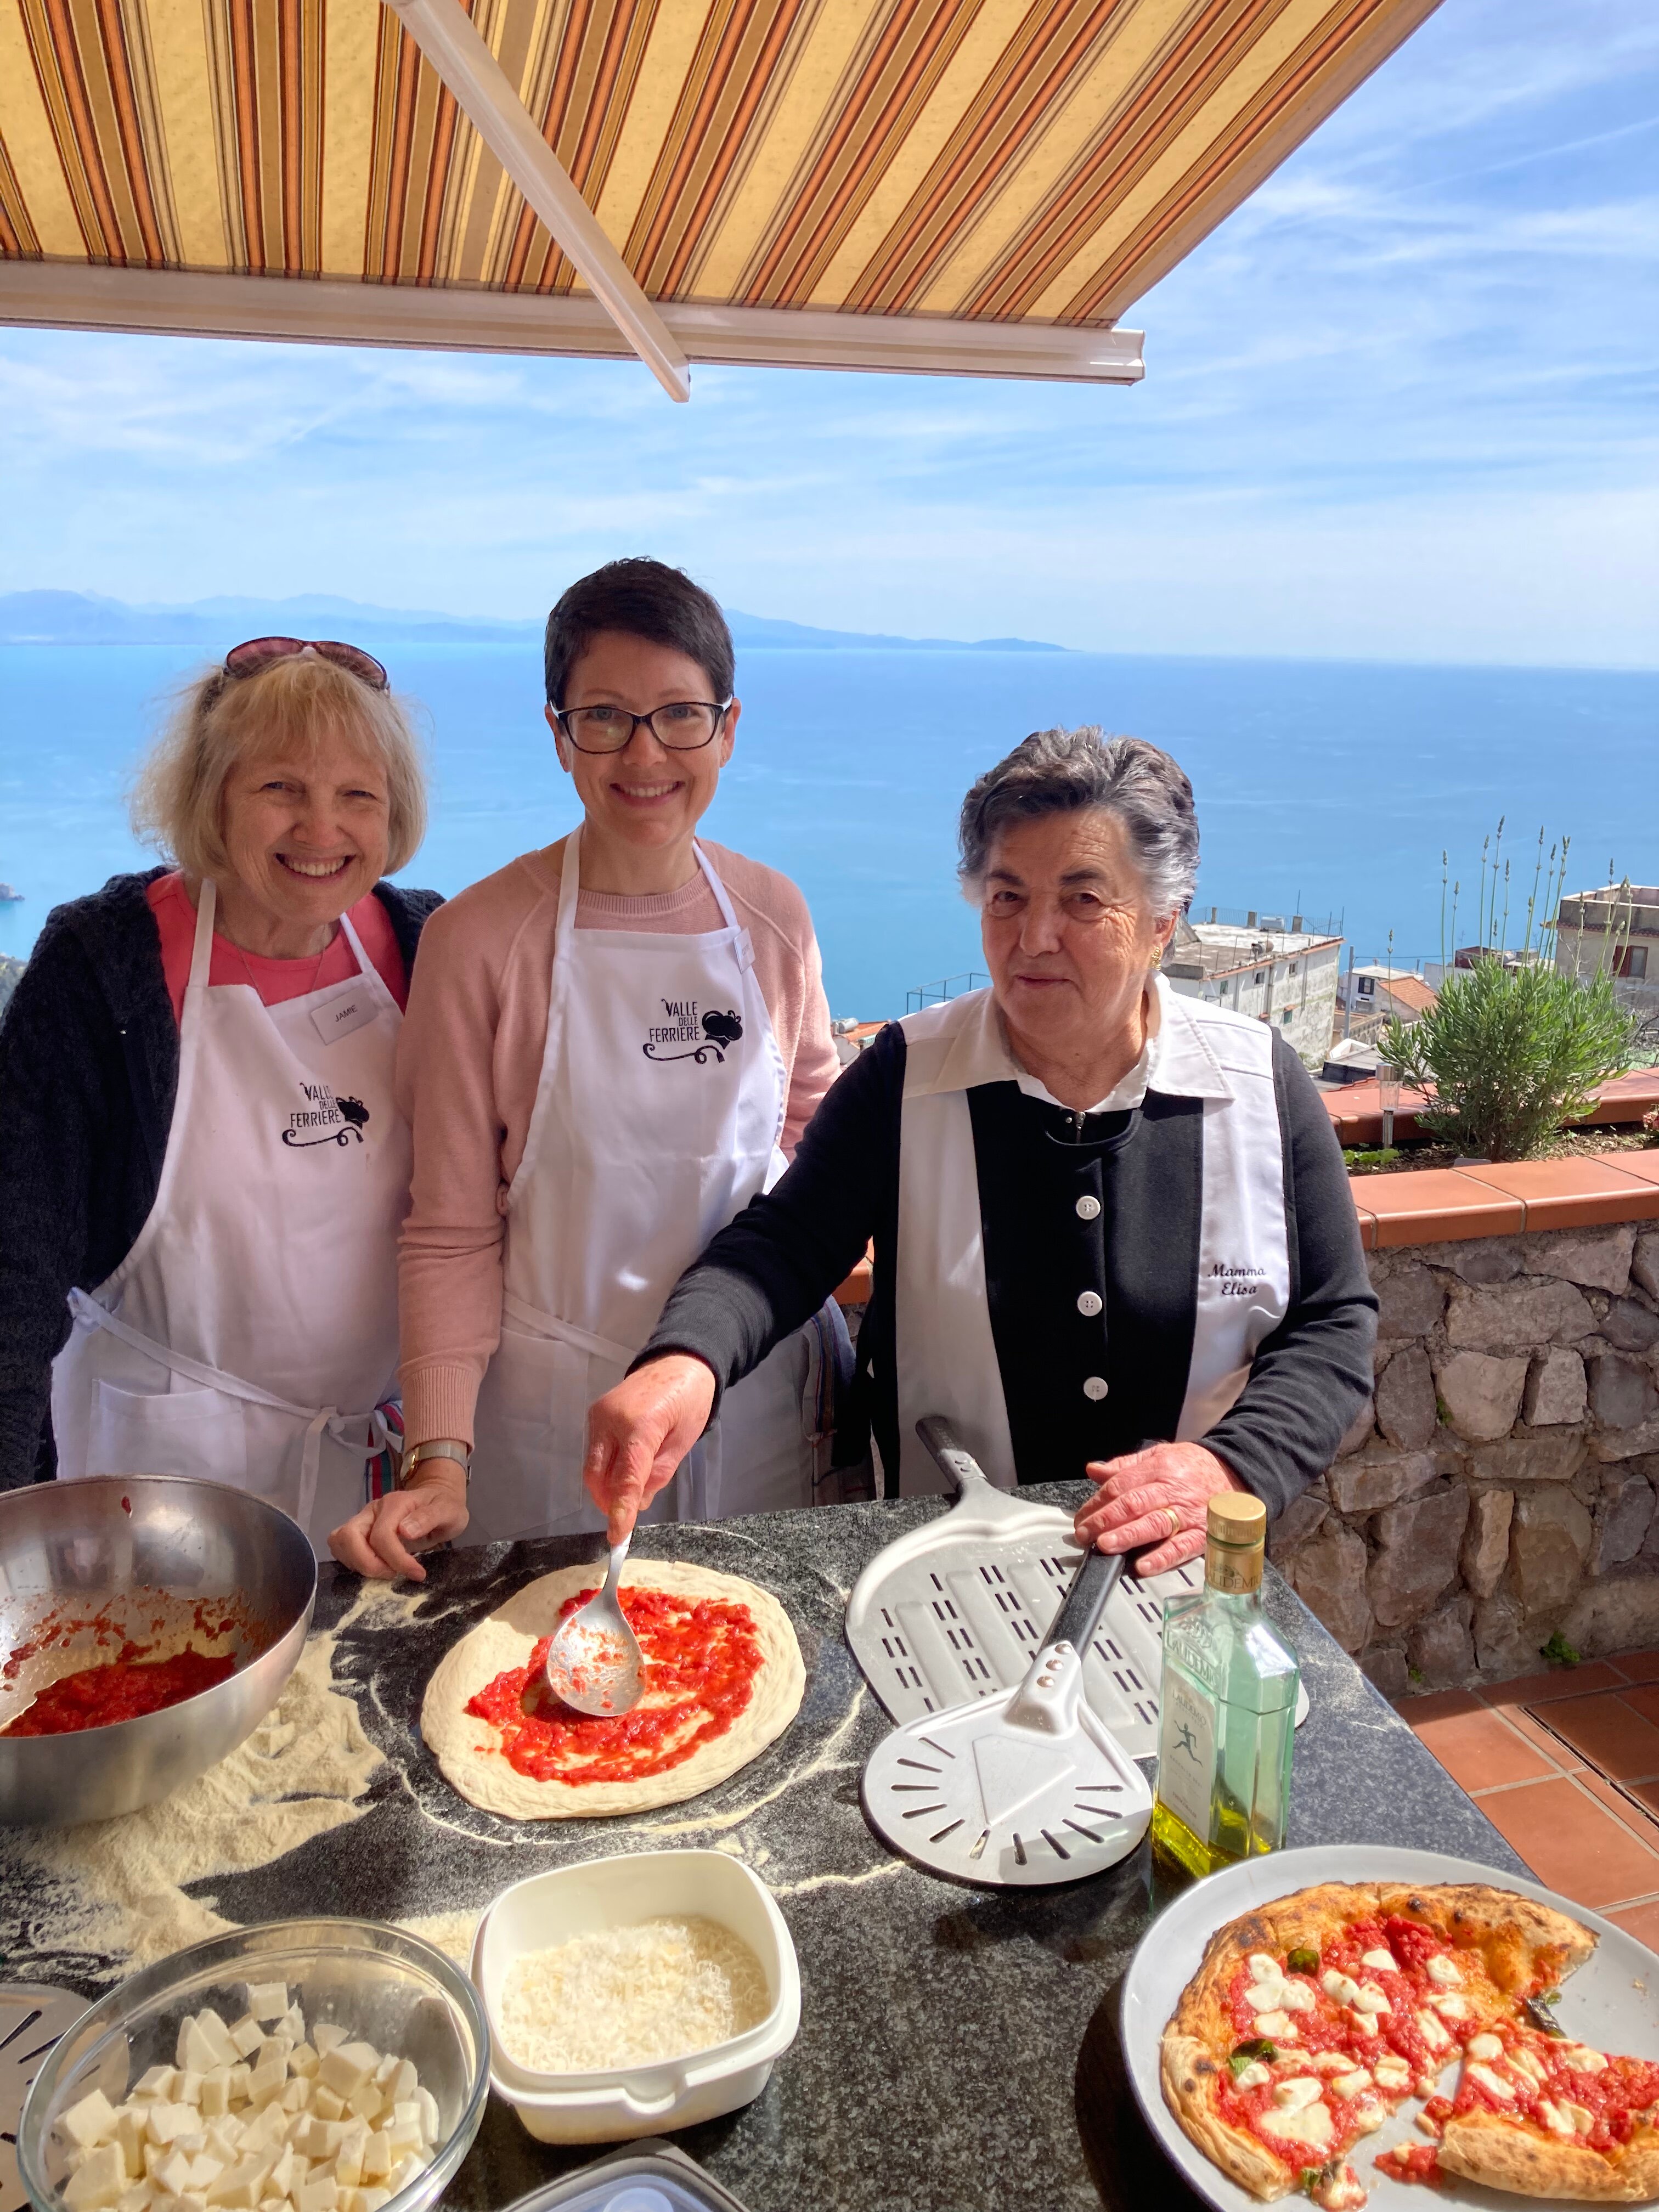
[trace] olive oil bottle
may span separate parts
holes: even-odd
[[[1229,1492],[1208,1501],[1205,1587],[1167,1601],[1164,1624],[1159,1764],[1152,1828],[1154,1860],[1170,1875],[1196,1877],[1283,1845],[1285,1837],[1299,1668],[1297,1657],[1263,1613],[1261,1598],[1267,1516],[1262,1501],[1248,1492]]]

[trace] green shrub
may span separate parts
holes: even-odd
[[[1635,1021],[1617,1002],[1611,976],[1603,969],[1582,981],[1541,964],[1511,967],[1492,957],[1445,975],[1436,1006],[1409,1027],[1389,1024],[1382,1049],[1411,1086],[1432,1094],[1432,1103],[1418,1113],[1419,1126],[1470,1153],[1504,1162],[1527,1158],[1564,1123],[1588,1115],[1599,1084],[1626,1069],[1631,1060]]]

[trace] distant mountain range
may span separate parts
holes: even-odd
[[[212,598],[181,606],[128,604],[100,596],[40,589],[0,595],[0,643],[57,645],[173,645],[216,655],[244,638],[264,635],[332,635],[368,646],[415,643],[518,643],[540,641],[541,619],[495,621],[423,611],[385,609],[328,595],[304,595],[275,602],[238,597]],[[923,651],[1062,652],[1067,648],[1014,637],[971,641],[924,639],[824,629],[727,609],[727,618],[739,648]]]

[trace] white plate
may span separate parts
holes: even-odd
[[[1163,2032],[1213,1931],[1254,1908],[1320,1882],[1488,1883],[1554,1906],[1598,1934],[1597,1950],[1564,1984],[1562,1998],[1552,2008],[1566,2032],[1598,2048],[1635,2056],[1659,2056],[1659,1958],[1617,1925],[1532,1882],[1468,1860],[1415,1850],[1344,1844],[1300,1849],[1267,1855],[1218,1874],[1186,1891],[1149,1927],[1126,1977],[1121,2003],[1121,2042],[1127,2074],[1141,2111],[1162,2148],[1194,2188],[1223,2212],[1254,2212],[1260,2202],[1223,2174],[1186,2136],[1164,2103],[1159,2077],[1159,2045]],[[1447,2178],[1435,2192],[1397,2181],[1373,2170],[1374,2154],[1401,2141],[1424,2142],[1413,2123],[1420,2102],[1413,2097],[1377,2134],[1362,2139],[1350,2157],[1376,2212],[1425,2212],[1425,2203],[1442,2199],[1508,2212],[1527,2199]],[[1454,2071],[1442,2079],[1448,2092],[1457,2077]]]

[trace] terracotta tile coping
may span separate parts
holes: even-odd
[[[1659,1218],[1659,1150],[1572,1157],[1556,1160],[1349,1177],[1365,1249],[1382,1249],[1554,1229]],[[835,1293],[842,1306],[866,1304],[872,1291],[872,1260],[868,1253]]]
[[[1381,1103],[1378,1085],[1368,1080],[1321,1094],[1344,1146],[1354,1147],[1380,1144],[1382,1134]],[[1638,1121],[1648,1109],[1659,1105],[1659,1069],[1650,1068],[1611,1079],[1599,1087],[1596,1106],[1578,1127]],[[1416,1110],[1424,1102],[1424,1094],[1403,1087],[1395,1123],[1396,1138],[1408,1138],[1419,1133]]]
[[[1349,1177],[1366,1249],[1380,1249],[1499,1235],[1659,1218],[1659,1152],[1622,1152],[1541,1161]]]

